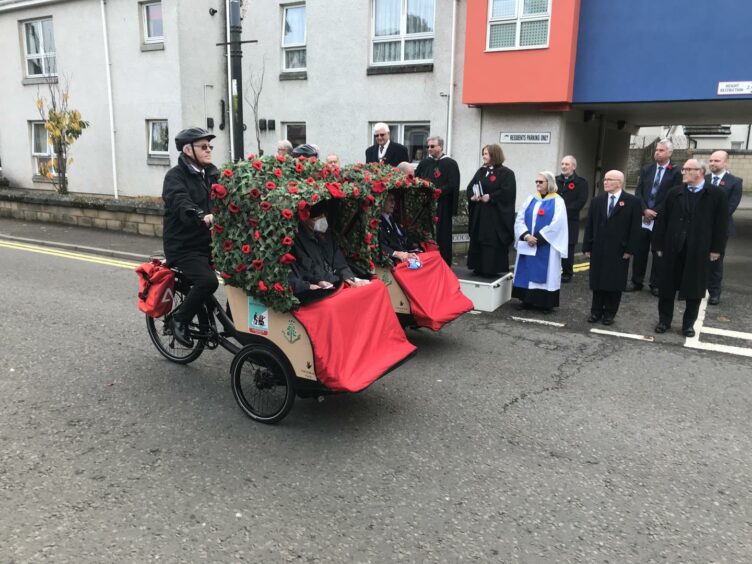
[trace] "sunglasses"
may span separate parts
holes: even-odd
[[[546,181],[540,180],[535,180],[535,184],[538,185],[538,184],[542,184],[546,183]]]
[[[439,145],[427,145],[427,148],[434,148],[438,146]]]
[[[209,144],[203,144],[201,145],[193,145],[194,148],[196,148],[200,149],[204,151],[210,150],[210,151],[214,149],[214,146]]]
[[[388,135],[387,133],[377,133],[373,136],[378,137],[384,137]]]

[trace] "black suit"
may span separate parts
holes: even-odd
[[[391,258],[395,251],[406,252],[411,252],[418,249],[417,245],[412,244],[406,231],[393,216],[387,216],[387,214],[382,214],[379,230],[379,242],[382,253]]]
[[[405,146],[395,142],[390,141],[385,154],[380,160],[378,156],[379,147],[378,143],[367,148],[365,153],[366,163],[381,162],[397,167],[401,162],[410,162],[409,154]]]
[[[657,162],[643,167],[635,193],[643,211],[648,208],[660,213],[664,201],[670,189],[682,183],[681,167],[670,161],[663,169],[660,182],[654,195],[652,191],[658,166]],[[632,264],[632,281],[635,286],[642,287],[646,273],[648,259],[651,249],[651,243],[652,233],[646,229],[641,229]],[[657,287],[659,278],[660,259],[652,248],[653,264],[649,279],[649,284],[651,288]]]
[[[742,179],[727,172],[719,178],[718,187],[726,192],[728,201],[728,209],[729,213],[728,226],[728,235],[735,235],[735,227],[732,216],[739,204],[742,196]],[[717,261],[711,262],[710,269],[710,278],[708,287],[709,297],[720,298],[723,273],[723,264],[724,254]],[[712,184],[712,179],[714,175],[711,173],[705,177],[706,184]]]
[[[444,154],[440,159],[426,158],[419,163],[415,171],[415,176],[428,180],[441,190],[441,195],[438,201],[436,213],[438,220],[436,227],[436,241],[439,247],[441,256],[451,268],[452,262],[452,217],[457,215],[460,184],[460,173],[457,162]]]
[[[603,193],[592,200],[589,209],[583,242],[583,252],[591,252],[589,276],[590,288],[593,292],[591,314],[597,318],[612,319],[616,315],[628,276],[629,260],[623,258],[625,253],[633,254],[639,235],[641,219],[641,207],[637,198],[623,191],[615,202],[612,213],[608,215],[611,194]]]
[[[663,267],[660,280],[659,321],[667,326],[671,323],[676,292],[687,302],[683,322],[683,329],[691,328],[696,320],[700,303],[708,286],[710,267],[709,253],[723,253],[727,239],[728,221],[728,209],[726,192],[705,183],[703,190],[692,194],[686,185],[677,186],[670,191],[656,220],[654,234],[654,249],[663,253]]]
[[[573,173],[572,177],[566,178],[562,175],[556,176],[556,181],[558,188],[558,193],[563,199],[565,203],[567,214],[569,243],[568,246],[568,257],[561,260],[562,268],[564,276],[572,276],[573,272],[574,255],[579,236],[579,222],[580,212],[587,202],[589,193],[589,189],[587,181]]]

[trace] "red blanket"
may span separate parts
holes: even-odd
[[[356,392],[365,388],[415,351],[415,346],[408,342],[393,310],[387,289],[381,281],[373,280],[369,285],[358,288],[342,288],[329,297],[294,310],[293,314],[305,328],[312,343],[316,375],[319,381],[332,390]]]
[[[459,280],[437,251],[419,254],[422,268],[414,270],[408,268],[406,263],[400,263],[393,268],[393,275],[409,300],[412,314],[418,324],[436,331],[448,322],[473,309],[473,303],[461,292]]]

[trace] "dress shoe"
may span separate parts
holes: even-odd
[[[194,345],[187,322],[176,321],[173,317],[170,321],[170,323],[173,335],[178,342],[183,346],[191,349]]]
[[[695,330],[691,327],[689,328],[683,328],[682,330],[682,334],[686,337],[687,337],[691,338],[695,336]]]
[[[591,323],[596,323],[602,320],[600,315],[591,314],[587,319],[588,322]]]
[[[664,333],[669,329],[669,325],[665,323],[661,322],[659,322],[655,327],[655,332],[658,333]]]
[[[572,281],[573,275],[571,274],[562,274],[561,281],[563,283],[569,283]]]
[[[641,291],[643,287],[641,284],[636,284],[632,282],[631,282],[627,285],[626,290],[626,292],[634,292]]]
[[[710,305],[719,305],[720,301],[720,298],[716,296],[711,296],[710,298],[709,296],[708,303]]]
[[[602,324],[608,326],[613,324],[614,322],[614,318],[612,317],[604,317],[602,320]]]
[[[658,297],[659,297],[659,289],[656,287],[651,287],[650,291],[653,296]]]

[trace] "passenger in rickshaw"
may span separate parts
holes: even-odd
[[[418,245],[411,240],[406,230],[400,224],[395,217],[394,213],[396,206],[396,197],[393,192],[389,192],[384,201],[379,231],[379,240],[381,251],[383,253],[396,261],[407,262],[411,259],[418,261],[417,253],[422,251]]]
[[[355,276],[335,242],[329,230],[327,218],[327,202],[320,202],[311,208],[310,217],[305,221],[299,221],[292,252],[297,261],[292,264],[289,279],[294,295],[304,304],[320,299],[336,290],[343,282],[350,286],[356,287],[369,284],[370,280],[364,280]]]

